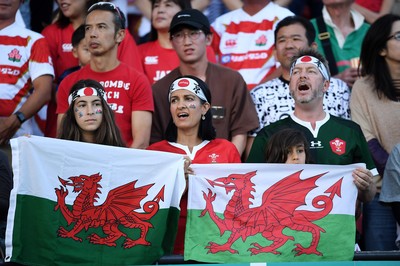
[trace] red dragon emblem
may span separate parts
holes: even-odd
[[[341,188],[342,178],[324,192],[329,195],[319,195],[312,199],[312,206],[320,211],[299,210],[296,208],[306,205],[305,198],[310,191],[317,187],[315,183],[325,173],[302,180],[300,177],[301,171],[289,175],[273,185],[263,193],[261,205],[250,209],[251,201],[254,197],[251,193],[255,191],[251,178],[256,175],[256,171],[244,174],[232,174],[227,177],[222,177],[215,180],[207,180],[212,187],[219,186],[225,188],[226,192],[234,191],[233,195],[229,201],[223,214],[224,218],[220,218],[214,211],[212,202],[216,199],[216,194],[209,189],[207,193],[203,191],[203,196],[206,202],[206,206],[199,217],[203,217],[208,212],[210,217],[219,229],[221,237],[227,231],[231,232],[227,242],[223,244],[218,244],[210,241],[206,247],[209,253],[228,251],[233,254],[240,253],[231,247],[234,242],[240,238],[245,241],[247,237],[260,233],[266,239],[273,243],[266,247],[254,242],[248,250],[253,255],[264,253],[282,254],[276,250],[290,240],[294,241],[294,237],[283,234],[285,227],[293,230],[311,233],[312,239],[309,248],[297,243],[294,248],[295,256],[299,256],[303,254],[315,254],[319,256],[324,255],[317,250],[321,232],[325,232],[325,230],[313,223],[329,214],[333,207],[333,199],[335,195],[341,197]]]
[[[102,237],[96,234],[92,234],[87,237],[90,243],[111,246],[116,246],[116,241],[121,237],[125,237],[123,248],[131,248],[137,245],[149,246],[152,244],[145,239],[149,229],[153,227],[149,220],[159,211],[159,201],[163,200],[164,186],[157,195],[154,200],[145,202],[143,206],[144,213],[134,212],[141,207],[140,202],[148,195],[147,192],[155,184],[151,184],[140,187],[135,187],[137,180],[131,182],[110,190],[104,203],[100,205],[95,205],[99,196],[101,186],[99,182],[102,178],[101,174],[97,173],[89,176],[85,175],[73,176],[68,180],[64,180],[59,177],[61,184],[60,188],[55,188],[55,192],[57,197],[57,204],[54,211],[60,210],[68,225],[75,223],[74,227],[69,231],[60,225],[57,236],[64,238],[71,238],[76,241],[82,242],[82,239],[75,235],[84,229],[101,227],[106,236]],[[118,229],[120,225],[131,229],[135,228],[141,231],[139,238],[134,240],[129,237]],[[71,211],[65,203],[65,199],[69,192],[65,186],[73,186],[73,193],[79,193],[74,201]]]

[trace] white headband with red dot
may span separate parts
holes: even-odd
[[[170,87],[169,94],[168,100],[171,101],[171,96],[172,92],[179,90],[187,90],[193,93],[197,96],[202,100],[206,102],[208,102],[207,98],[206,97],[199,84],[193,79],[185,77],[178,79],[173,82]]]
[[[85,87],[74,91],[69,95],[68,100],[69,105],[73,102],[79,97],[86,96],[97,96],[102,97],[107,103],[107,98],[105,93],[104,90],[97,88],[89,87]]]
[[[326,81],[330,79],[330,77],[329,73],[325,65],[318,59],[312,56],[305,55],[298,58],[297,60],[293,62],[290,71],[290,75],[291,77],[294,67],[298,64],[303,63],[307,63],[315,65]]]

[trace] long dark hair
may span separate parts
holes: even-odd
[[[172,0],[170,1],[180,6],[181,10],[187,9],[191,9],[192,8],[190,0]],[[155,29],[152,24],[151,29],[148,41],[154,41],[158,39],[158,34],[156,29]],[[152,12],[154,8],[154,4],[159,2],[163,0],[150,0],[151,2],[152,10]]]
[[[95,143],[113,146],[126,147],[126,146],[121,136],[121,134],[115,122],[114,114],[113,112],[105,100],[101,97],[100,97],[103,110],[103,118],[102,122],[100,126],[95,132]],[[72,102],[63,117],[58,138],[62,139],[78,141],[83,141],[82,130],[78,125],[75,118],[74,109],[74,102]],[[80,80],[74,84],[70,91],[70,95],[73,92],[85,87],[91,87],[97,89],[104,90],[103,86],[99,82],[89,79],[84,80]]]
[[[397,100],[395,92],[396,90],[393,82],[393,78],[390,74],[388,66],[385,59],[381,54],[382,50],[387,49],[387,42],[391,33],[392,27],[395,22],[400,20],[400,16],[392,14],[387,14],[376,20],[371,26],[365,36],[363,41],[360,56],[360,70],[362,76],[372,76],[375,89],[380,99],[383,95],[392,100]]]
[[[265,149],[265,153],[266,163],[284,163],[287,161],[289,149],[295,146],[303,145],[304,147],[306,158],[306,163],[311,163],[311,161],[308,142],[304,134],[299,130],[291,128],[284,128],[273,134],[269,139]]]
[[[212,140],[216,138],[216,132],[214,126],[213,128],[212,119],[211,108],[206,112],[204,120],[200,120],[200,124],[198,132],[198,137],[202,140]],[[170,115],[170,120],[166,130],[165,136],[167,141],[172,142],[177,142],[177,128],[173,121],[171,114]],[[206,83],[200,79],[194,76],[187,75],[180,77],[176,79],[184,78],[193,79],[198,83],[200,87],[207,99],[207,102],[211,105],[211,94],[209,89]],[[206,102],[200,99],[202,105]]]

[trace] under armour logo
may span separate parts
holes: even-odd
[[[321,141],[311,141],[310,144],[311,147],[315,147],[316,146],[321,147],[322,145]]]

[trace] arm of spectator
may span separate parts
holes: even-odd
[[[151,128],[152,118],[152,113],[148,111],[133,111],[131,120],[132,126],[132,132],[133,142],[131,146],[131,148],[145,149],[149,145]]]
[[[233,136],[231,141],[236,147],[240,155],[242,155],[246,148],[247,136],[246,134],[239,134],[234,136]]]
[[[358,77],[359,77],[357,68],[349,67],[351,68],[348,68],[334,76],[336,78],[338,78],[342,80],[351,88]]]
[[[363,202],[367,202],[371,201],[374,197],[376,193],[376,186],[374,181],[373,180],[373,176],[371,172],[367,169],[363,168],[357,168],[357,169],[353,171],[352,175],[353,177],[353,181],[356,186],[358,190],[358,199]]]
[[[209,5],[211,1],[209,0],[191,0],[191,5],[193,9],[198,9],[196,10],[204,11]]]
[[[375,164],[380,175],[383,176],[383,172],[385,168],[386,163],[389,156],[389,154],[382,147],[379,142],[376,138],[375,138],[368,141],[368,146]]]
[[[152,11],[151,1],[147,0],[135,0],[133,3],[134,6],[140,11],[143,16],[150,20],[151,19],[151,15]]]
[[[352,4],[352,8],[354,9],[363,15],[368,23],[372,24],[373,23],[380,17],[384,15],[389,14],[393,6],[394,2],[394,0],[383,0],[381,6],[381,8],[379,12],[374,12],[358,4],[354,3]]]
[[[27,100],[18,111],[22,112],[27,120],[28,119],[35,115],[46,103],[50,100],[52,87],[53,77],[50,75],[42,75],[32,81],[34,89],[32,94],[28,98]],[[6,143],[16,132],[20,128],[21,124],[18,119],[16,115],[12,115],[4,118],[0,118],[0,143]]]

